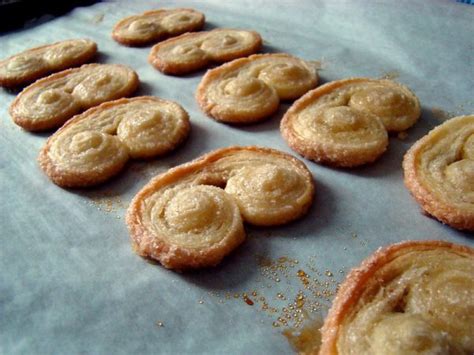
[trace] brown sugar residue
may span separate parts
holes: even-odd
[[[345,271],[341,269],[337,273],[317,266],[317,256],[311,256],[306,263],[287,256],[272,258],[264,255],[260,255],[255,258],[260,277],[255,281],[261,286],[251,290],[229,291],[225,292],[209,291],[209,295],[217,299],[217,303],[224,304],[231,302],[239,302],[247,306],[251,306],[254,311],[263,315],[274,328],[280,330],[294,348],[302,354],[318,348],[320,341],[319,329],[322,323],[322,314],[327,311],[339,285],[338,279],[342,277]]]

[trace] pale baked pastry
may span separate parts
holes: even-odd
[[[13,87],[29,83],[48,74],[83,64],[90,60],[97,53],[97,46],[95,42],[87,39],[71,39],[30,49],[0,61],[0,86],[9,87]]]
[[[318,79],[316,68],[308,62],[287,54],[278,53],[276,54],[265,54],[253,55],[247,58],[241,58],[207,71],[199,85],[196,94],[196,98],[202,110],[211,117],[219,121],[231,123],[251,123],[263,120],[275,112],[278,108],[280,100],[291,100],[299,97],[317,85]]]
[[[339,289],[322,329],[322,345],[319,355],[372,354],[474,354],[474,278],[472,277],[474,268],[474,249],[464,246],[442,241],[408,241],[380,249],[368,258],[357,268],[353,269]]]
[[[100,103],[120,98],[132,94],[138,86],[139,80],[136,72],[124,65],[112,64],[88,64],[80,67],[63,71],[39,80],[24,89],[15,99],[10,107],[10,113],[15,123],[27,130],[32,131],[48,130],[59,127],[72,116]]]
[[[418,119],[420,115],[420,105],[416,96],[406,87],[393,81],[362,78],[354,78],[327,83],[309,92],[294,103],[283,117],[280,128],[283,137],[291,148],[308,159],[334,166],[345,167],[354,167],[375,161],[386,149],[388,145],[388,138],[387,131],[404,131],[413,125]]]
[[[175,269],[197,268],[216,265],[226,255],[243,242],[245,236],[243,222],[264,226],[279,225],[297,219],[307,211],[313,200],[314,186],[311,173],[301,161],[285,153],[271,149],[255,147],[228,147],[211,152],[191,162],[174,168],[150,181],[133,199],[127,213],[127,223],[135,250],[140,255],[158,260],[165,267]]]
[[[38,160],[41,167],[51,180],[59,186],[68,187],[83,187],[97,184],[105,181],[122,170],[125,164],[130,158],[137,159],[150,158],[165,154],[173,150],[187,138],[190,128],[188,113],[178,103],[149,96],[128,99],[121,99],[102,104],[74,117],[49,138],[39,155]]]
[[[193,9],[181,8],[175,9],[164,9],[148,11],[141,14],[128,17],[121,20],[115,25],[112,34],[113,39],[122,44],[130,46],[139,46],[162,40],[169,37],[177,36],[186,32],[197,31],[203,27],[205,20],[204,14]]]
[[[205,31],[194,33],[189,33],[164,41],[153,46],[148,58],[149,62],[157,69],[164,73],[176,75],[184,74],[204,68],[213,63],[221,63],[252,54],[257,52],[262,47],[262,41],[261,37],[257,32],[251,31],[231,29],[215,29],[210,31]]]
[[[406,154],[403,163],[405,184],[417,201],[425,211],[439,220],[457,229],[474,231],[474,115],[452,118],[434,129],[414,144]]]

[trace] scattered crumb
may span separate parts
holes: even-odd
[[[92,18],[92,22],[96,24],[98,24],[102,22],[105,16],[105,14],[101,13],[100,13],[96,15]]]
[[[390,71],[382,72],[382,76],[381,74],[380,79],[383,79],[392,80],[396,79],[400,77],[400,73],[399,72],[394,70],[395,71]]]
[[[317,60],[313,60],[308,62],[316,71],[324,70],[323,69],[325,66],[322,61]]]
[[[302,328],[300,329],[289,328],[284,330],[282,333],[287,339],[294,350],[298,352],[299,355],[314,354],[318,352],[321,345],[321,334],[320,330],[323,324],[323,317],[319,315],[313,318],[308,318]]]
[[[398,133],[397,137],[398,139],[403,141],[404,140],[408,137],[408,133],[406,131],[402,131]]]

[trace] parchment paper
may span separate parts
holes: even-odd
[[[178,101],[190,113],[193,133],[183,147],[167,157],[149,162],[134,162],[117,178],[102,186],[86,190],[64,190],[51,183],[38,167],[35,157],[49,134],[31,134],[13,125],[7,110],[17,92],[0,90],[0,354],[285,354],[293,351],[282,331],[304,326],[312,319],[324,316],[333,297],[334,289],[346,272],[379,247],[406,239],[443,239],[474,246],[472,235],[456,231],[424,215],[403,184],[401,164],[403,154],[415,141],[450,116],[474,113],[473,60],[474,7],[452,1],[242,1],[214,1],[107,2],[77,9],[57,19],[42,18],[23,29],[0,36],[0,58],[34,46],[69,38],[86,37],[97,41],[100,52],[98,62],[128,64],[138,72],[142,83],[137,95],[154,95]],[[219,147],[236,144],[268,146],[294,154],[279,135],[279,120],[290,104],[284,104],[276,115],[262,123],[246,127],[234,127],[218,123],[206,117],[199,109],[194,99],[194,91],[205,71],[183,77],[164,76],[147,63],[148,48],[127,48],[116,43],[109,37],[114,23],[125,16],[160,7],[193,7],[207,14],[206,30],[217,27],[256,29],[265,39],[265,52],[287,52],[305,59],[319,61],[322,83],[354,76],[389,77],[409,86],[418,96],[423,106],[422,118],[409,132],[405,139],[391,137],[389,150],[375,164],[351,170],[333,169],[305,161],[314,176],[317,188],[315,201],[306,218],[287,226],[272,228],[247,228],[248,240],[220,266],[209,270],[180,274],[145,261],[131,250],[123,217],[128,203],[139,189],[154,175]]]

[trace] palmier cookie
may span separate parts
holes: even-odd
[[[135,250],[140,255],[158,260],[167,268],[177,269],[196,268],[216,265],[245,239],[243,222],[264,226],[277,225],[289,222],[298,218],[306,212],[313,200],[314,187],[311,173],[301,161],[285,153],[271,149],[255,147],[228,147],[211,152],[191,162],[174,168],[152,180],[134,197],[127,214],[127,223]]]
[[[291,148],[308,159],[334,166],[343,167],[354,167],[375,161],[386,149],[388,145],[388,136],[387,131],[403,131],[413,125],[418,119],[420,115],[420,107],[417,97],[406,87],[392,81],[361,78],[354,78],[327,83],[309,92],[294,103],[283,117],[280,128],[283,137]]]
[[[137,74],[128,67],[116,64],[88,64],[81,67],[60,72],[39,80],[24,89],[16,98],[10,106],[10,113],[15,123],[28,131],[38,131],[47,130],[59,127],[72,116],[100,103],[120,98],[132,94],[138,86],[139,82]]]
[[[322,345],[319,355],[369,354],[474,354],[474,299],[473,295],[474,281],[472,275],[474,268],[474,248],[441,241],[408,241],[380,249],[363,262],[360,266],[351,271],[339,289],[322,329]]]
[[[455,228],[463,230],[474,231],[474,115],[453,118],[437,127],[413,145],[404,157],[403,165],[405,184],[417,201],[425,211],[439,220]]]
[[[224,122],[245,124],[260,121],[272,115],[278,108],[280,100],[289,100],[297,98],[317,85],[318,79],[316,68],[308,62],[286,54],[267,54],[253,55],[247,58],[238,59],[206,72],[197,89],[196,98],[202,110],[214,119]]]
[[[87,39],[74,39],[59,42],[30,49],[0,61],[0,86],[9,87],[13,87],[25,84],[33,81],[48,74],[83,64],[90,60],[97,53],[97,46],[95,42]]]
[[[41,167],[51,180],[59,186],[68,187],[83,187],[97,184],[105,181],[122,170],[129,158],[137,159],[150,158],[165,154],[173,150],[187,138],[190,128],[188,113],[178,103],[149,96],[129,98],[104,103],[74,117],[49,138],[39,155],[38,160]]]
[[[261,37],[257,32],[251,31],[231,29],[213,29],[215,30],[193,33],[189,33],[164,41],[153,46],[148,58],[149,62],[157,69],[164,73],[176,75],[184,74],[204,68],[213,63],[221,63],[252,54],[257,52],[262,47],[262,41]]]
[[[205,20],[205,15],[193,9],[179,8],[177,9],[163,9],[144,12],[143,14],[131,16],[123,19],[115,25],[112,34],[112,38],[116,41],[122,44],[132,46],[139,46],[162,40],[169,37],[177,36],[186,32],[197,31],[203,27]]]

